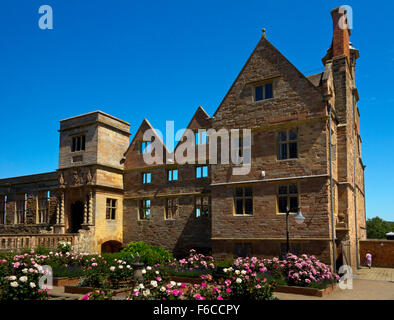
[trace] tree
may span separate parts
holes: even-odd
[[[370,239],[384,239],[386,238],[386,234],[392,231],[392,224],[378,217],[374,217],[376,218],[368,219],[366,224],[367,228],[367,238]]]

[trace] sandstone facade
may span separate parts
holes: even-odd
[[[153,136],[152,141],[160,142],[164,157],[164,163],[147,164],[144,160],[144,133],[152,127],[148,120],[144,120],[129,145],[130,124],[99,111],[63,120],[60,124],[59,168],[56,172],[33,176],[0,180],[0,199],[5,217],[1,222],[0,235],[54,234],[75,236],[75,244],[80,250],[101,251],[115,250],[131,241],[143,241],[169,249],[179,256],[191,248],[211,253],[218,258],[224,259],[239,255],[280,256],[286,252],[286,216],[283,210],[284,200],[289,205],[300,207],[305,219],[304,224],[295,224],[294,213],[290,213],[289,226],[292,252],[314,254],[327,263],[358,265],[359,241],[366,238],[365,227],[365,208],[364,165],[361,159],[361,144],[357,90],[355,84],[355,66],[359,53],[349,42],[350,30],[339,27],[338,22],[343,14],[336,8],[332,13],[334,23],[332,44],[323,60],[325,72],[307,77],[300,72],[263,36],[218,108],[211,118],[200,106],[187,127],[192,131],[246,129],[251,129],[251,167],[247,174],[233,175],[234,164],[182,164],[170,161],[174,153],[182,149],[182,138],[173,153],[167,149],[158,134]],[[209,159],[211,139],[203,144],[207,153],[201,157],[196,149],[193,159]],[[46,205],[47,209],[44,221],[40,215]],[[41,192],[47,192],[47,203]],[[222,150],[219,143],[217,150],[221,155]]]

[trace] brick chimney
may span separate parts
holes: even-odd
[[[350,62],[351,51],[350,53],[350,35],[351,33],[348,24],[347,15],[346,11],[344,7],[340,7],[335,9],[331,12],[333,23],[333,37],[331,46],[326,55],[322,60],[324,65],[328,59],[329,60],[335,57],[342,56],[346,56]]]
[[[333,32],[332,53],[332,57],[338,57],[336,56],[346,55],[350,60],[350,42],[349,44],[350,30],[348,24],[346,10],[340,7],[335,9],[331,13],[333,21]]]

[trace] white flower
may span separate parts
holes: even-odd
[[[144,269],[140,272],[142,272],[142,274],[146,274],[146,270]]]
[[[177,284],[178,288],[179,287],[183,284],[179,282]]]
[[[155,271],[155,274],[159,275],[159,271]]]
[[[11,281],[15,281],[17,279],[16,276],[10,276],[9,279]]]
[[[28,269],[26,268],[25,268],[21,271],[25,274],[28,273]]]
[[[241,272],[242,275],[245,275],[246,273],[245,269],[244,271],[243,269]]]
[[[235,274],[239,275],[241,273],[239,272],[241,271],[237,270],[236,269]]]
[[[123,269],[123,265],[119,265],[119,269]]]
[[[150,283],[152,286],[156,288],[158,286],[157,281],[152,280]]]
[[[228,271],[232,272],[230,271],[233,271],[233,269],[234,268],[230,267],[229,266]]]
[[[226,273],[229,271],[227,270],[229,269],[225,268],[222,270]]]
[[[161,293],[162,292],[166,291],[166,289],[163,285],[160,289]]]
[[[111,266],[110,269],[110,271],[115,271],[116,267],[115,269],[115,266]]]
[[[15,281],[14,281],[10,283],[11,286],[15,288],[19,286],[19,284]]]
[[[172,281],[170,283],[173,288],[176,284],[176,282]]]
[[[241,278],[237,278],[236,281],[238,284],[242,283],[242,279]]]
[[[148,289],[143,291],[143,295],[146,296],[150,295],[150,290]]]
[[[129,265],[127,265],[126,268],[129,269],[132,267]]]
[[[37,285],[33,282],[30,282],[30,286],[31,288],[35,288],[36,286]]]
[[[149,271],[152,269],[149,265],[146,269]]]
[[[139,288],[142,289],[144,288],[144,286],[141,282],[141,284],[139,284]]]
[[[23,276],[18,279],[22,282],[25,282],[29,279],[25,276]]]

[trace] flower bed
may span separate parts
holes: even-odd
[[[48,295],[47,291],[40,287],[38,282],[42,275],[39,270],[41,265],[53,266],[53,285],[58,286],[65,286],[65,292],[82,294],[93,292],[89,299],[100,300],[111,297],[111,292],[134,290],[129,299],[133,300],[146,299],[234,299],[267,300],[272,299],[272,293],[275,288],[277,292],[282,292],[320,296],[333,290],[339,277],[333,273],[330,267],[322,263],[313,256],[288,254],[283,262],[277,258],[267,259],[260,259],[256,257],[238,258],[230,262],[216,264],[212,256],[205,256],[192,249],[187,259],[171,259],[167,262],[142,269],[142,279],[135,283],[133,265],[137,266],[130,255],[93,255],[86,253],[70,253],[68,244],[62,244],[57,252],[38,254],[33,251],[19,255],[9,254],[0,258],[0,295],[2,299],[46,299]],[[146,256],[153,260],[153,254]],[[160,261],[164,261],[163,254]]]
[[[77,277],[79,278],[58,277],[54,277],[53,280],[53,286],[61,286],[72,285],[76,285],[80,280],[81,282],[81,278]]]
[[[336,284],[331,284],[333,285],[330,285],[324,289],[319,289],[307,287],[286,286],[278,286],[275,290],[275,292],[283,293],[300,294],[300,295],[313,296],[322,297],[330,293],[336,288]]]

